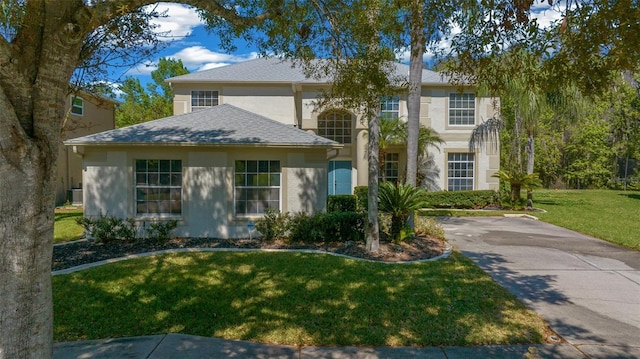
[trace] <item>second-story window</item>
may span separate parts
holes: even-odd
[[[381,102],[380,117],[383,118],[390,119],[399,118],[399,96],[390,96],[388,97],[382,97]]]
[[[318,117],[318,135],[332,140],[341,143],[347,144],[352,143],[351,129],[352,123],[352,117],[349,112],[340,110],[332,110],[321,113]]]
[[[72,96],[71,99],[71,113],[75,115],[82,116],[83,116],[84,112],[84,101],[81,97]]]
[[[218,95],[218,91],[206,90],[195,90],[191,92],[191,110],[195,111],[219,105]]]
[[[475,94],[471,93],[453,93],[449,95],[449,125],[475,125]]]

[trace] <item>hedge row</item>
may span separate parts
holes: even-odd
[[[491,190],[474,190],[472,191],[448,191],[428,192],[426,195],[427,201],[424,206],[426,208],[444,208],[467,209],[479,209],[491,206],[499,206],[499,197],[498,192]],[[360,186],[355,188],[354,193],[356,204],[357,211],[366,211],[368,200],[368,186]]]

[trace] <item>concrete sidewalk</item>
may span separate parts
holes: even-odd
[[[543,222],[523,218],[483,217],[442,218],[447,240],[502,285],[545,319],[554,331],[591,358],[640,358],[640,252],[635,251],[588,236]]]
[[[141,337],[103,340],[59,343],[54,344],[54,359],[79,359],[83,358],[100,359],[160,359],[177,358],[181,359],[220,358],[310,358],[345,359],[350,358],[363,359],[392,358],[421,358],[448,359],[469,358],[522,359],[527,353],[532,358],[588,358],[570,345],[526,345],[463,347],[427,347],[423,348],[403,347],[362,348],[352,347],[298,347],[278,345],[269,345],[251,342],[226,340],[177,334],[169,334]]]

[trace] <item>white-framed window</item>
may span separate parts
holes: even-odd
[[[71,114],[73,114],[79,116],[83,116],[84,112],[84,101],[82,98],[75,96],[71,96],[71,110],[70,108]]]
[[[399,118],[399,96],[389,96],[387,97],[383,97],[380,99],[381,103],[380,113],[380,117],[388,119]]]
[[[210,90],[191,90],[191,110],[195,111],[219,105],[219,95],[218,91]]]
[[[448,183],[447,190],[451,191],[468,190],[474,190],[474,164],[475,158],[474,153],[448,153],[447,165],[448,171],[448,177],[447,175]]]
[[[262,215],[267,208],[280,210],[281,176],[281,170],[280,161],[276,160],[235,160],[235,192],[234,196],[235,206],[235,214],[241,216]]]
[[[140,215],[153,214],[180,215],[182,206],[182,160],[160,160],[138,159],[135,161],[136,195],[136,214]]]
[[[349,112],[341,110],[330,110],[324,112],[318,116],[318,135],[340,143],[348,144],[352,143],[352,117]]]
[[[399,153],[385,153],[384,171],[385,179],[386,181],[397,182],[399,179]]]
[[[449,96],[449,125],[458,125],[469,126],[475,125],[475,94],[471,93],[451,93]]]

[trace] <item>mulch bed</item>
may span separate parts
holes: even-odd
[[[104,244],[91,241],[78,241],[54,246],[52,270],[59,270],[93,262],[135,254],[169,249],[184,248],[217,248],[310,249],[338,253],[354,257],[387,262],[397,262],[429,259],[443,254],[448,247],[445,241],[434,238],[422,236],[416,236],[416,238],[396,244],[381,237],[379,250],[374,253],[367,252],[364,242],[344,242],[313,244],[303,243],[291,243],[280,241],[266,242],[259,239],[222,239],[200,238],[177,238],[164,242],[137,241],[133,242],[118,241]]]

